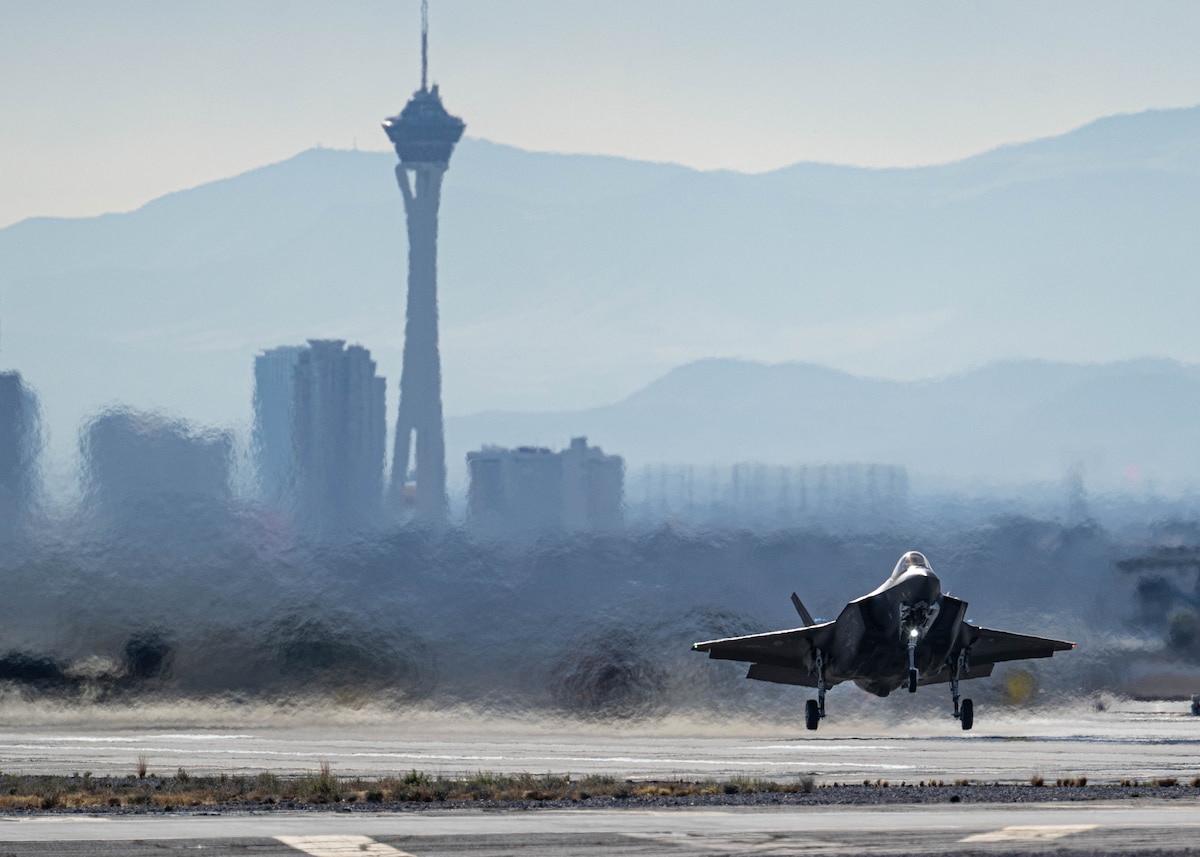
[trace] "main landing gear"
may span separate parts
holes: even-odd
[[[954,708],[953,716],[960,721],[964,731],[971,730],[973,723],[973,702],[970,698],[962,700],[960,705],[959,682],[962,673],[969,671],[969,657],[970,651],[967,647],[960,651],[955,667],[954,673],[950,681]]]
[[[916,693],[919,678],[919,671],[915,665],[916,631],[914,630],[908,646],[909,661],[908,684],[908,693]]]
[[[825,715],[825,697],[826,693],[825,676],[825,665],[824,656],[821,650],[817,649],[814,654],[814,666],[817,673],[817,682],[818,700],[808,700],[806,704],[805,717],[806,728],[813,731],[817,729],[820,721]]]

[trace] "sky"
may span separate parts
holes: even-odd
[[[1104,115],[1200,104],[1200,3],[1090,0],[978,2],[808,2],[708,0],[430,0],[430,70],[450,110],[467,121],[467,135],[532,150],[605,154],[713,169],[761,172],[804,160],[878,167],[942,163],[1001,145],[1065,132]],[[380,120],[399,111],[419,82],[419,0],[171,0],[0,0],[0,228],[31,216],[86,216],[133,209],[158,196],[276,162],[314,146],[386,150]]]

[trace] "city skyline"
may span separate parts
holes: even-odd
[[[865,376],[907,381],[965,371],[998,359],[1119,360],[1149,355],[1195,362],[1200,354],[1177,322],[1189,316],[1188,260],[1176,261],[1177,196],[1188,205],[1199,107],[1103,119],[1071,134],[1011,147],[949,167],[906,171],[805,167],[763,176],[693,171],[650,162],[543,155],[471,140],[458,160],[447,304],[427,300],[446,326],[444,337],[447,412],[580,410],[613,404],[677,367],[710,357],[747,359],[767,364],[816,363]],[[14,262],[4,297],[5,357],[44,391],[52,441],[60,451],[78,419],[109,399],[179,415],[198,424],[230,425],[245,418],[245,376],[229,370],[267,343],[338,337],[370,344],[386,377],[401,378],[399,351],[418,337],[399,335],[395,297],[396,203],[379,206],[375,153],[311,149],[293,159],[157,200],[153,211],[82,221],[40,221],[5,230]],[[419,90],[437,98],[437,78],[486,89],[467,50],[480,38],[469,30],[492,14],[467,5],[434,7],[442,22],[438,70]],[[739,89],[745,101],[723,119],[748,130],[757,126],[764,97],[780,97],[780,80],[768,75]],[[936,44],[974,15],[1013,21],[995,10],[932,16],[937,4],[915,8]],[[546,39],[563,21],[590,22],[595,10],[584,6],[572,19],[544,9],[540,41],[551,48],[598,40],[603,28],[578,41]],[[784,31],[803,21],[819,29],[850,20],[776,5],[769,10]],[[656,78],[648,74],[645,89],[624,87],[626,111],[609,112],[610,125],[628,130]],[[584,110],[595,93],[550,66],[538,74],[571,91],[571,110]],[[391,51],[386,85],[393,94],[420,41]],[[515,110],[535,99],[550,117],[563,102],[535,87],[507,94]],[[649,13],[630,31],[631,49],[684,8]],[[140,18],[140,37],[162,36],[161,28],[192,13],[178,10]],[[668,125],[704,91],[703,77],[694,79],[696,94],[657,102]],[[1113,34],[1114,7],[1101,6],[1082,35]],[[1117,335],[1107,312],[1128,329],[1154,330],[1152,341]],[[478,102],[478,89],[455,89],[454,111]],[[1146,279],[1160,293],[1142,302],[1128,284]],[[249,13],[269,54],[272,22]],[[61,287],[64,300],[39,305],[45,281]],[[761,9],[738,13],[735,30],[763,21]],[[72,383],[94,397],[81,407],[62,393]],[[705,22],[685,52],[710,48]],[[1136,321],[1139,304],[1177,310]],[[880,21],[871,21],[848,44],[861,48]],[[761,149],[748,146],[754,167],[772,165]],[[23,12],[15,25],[45,26],[36,13]],[[908,347],[918,329],[939,347]],[[352,33],[363,19],[348,13],[339,32]],[[1044,46],[1026,41],[1032,71]],[[1005,30],[996,44],[1010,48],[1021,40]],[[197,135],[236,134],[208,124]],[[53,35],[66,39],[88,14]],[[796,112],[796,102],[783,97],[779,113]],[[245,48],[235,27],[231,58]],[[606,134],[583,125],[602,149]],[[1013,218],[1009,207],[1046,216]],[[263,118],[279,106],[260,99]],[[1123,35],[1137,43],[1142,22]],[[1014,304],[1034,311],[1006,316]],[[401,460],[401,433],[391,443]],[[392,476],[409,475],[402,461]],[[336,297],[345,283],[352,299]]]
[[[455,433],[485,411],[583,412],[640,396],[678,368],[717,356],[776,365],[817,363],[862,377],[935,380],[997,361],[1035,358],[1072,364],[1152,357],[1200,362],[1188,321],[1193,301],[1190,222],[1200,108],[1109,118],[1071,135],[1020,146],[960,165],[912,172],[804,169],[766,177],[704,174],[678,168],[594,158],[535,155],[466,140],[458,148],[446,239],[447,291],[439,296],[447,411]],[[369,345],[384,377],[400,377],[404,208],[393,183],[394,154],[325,150],[161,201],[141,213],[80,221],[38,221],[0,231],[0,244],[10,264],[4,303],[4,362],[20,369],[41,397],[53,458],[68,465],[77,426],[108,401],[126,402],[206,425],[244,426],[251,393],[247,365],[262,346],[311,338],[343,338]],[[560,412],[562,427],[519,435],[458,437],[449,461],[484,442],[548,445],[585,432],[612,446],[610,433]],[[1070,444],[1040,457],[1057,479],[1073,455],[1095,460],[1101,451]],[[688,461],[704,464],[727,447],[720,443]],[[1107,461],[1119,479],[1136,458]],[[1014,204],[1039,216],[1012,217]],[[636,455],[631,462],[679,462]],[[633,455],[627,436],[613,447]]]

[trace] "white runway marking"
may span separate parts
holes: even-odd
[[[415,856],[375,841],[369,837],[356,835],[328,835],[324,836],[275,836],[276,840],[294,849],[316,857],[413,857]]]
[[[48,816],[26,816],[20,817],[0,816],[0,823],[18,823],[23,824],[46,823],[81,824],[104,823],[111,821],[111,819],[97,816],[76,817]]]
[[[1062,825],[1048,826],[1021,826],[1007,827],[1000,830],[971,835],[959,841],[963,842],[1041,841],[1059,839],[1067,836],[1094,829],[1097,825]]]
[[[831,840],[811,839],[802,841],[793,837],[768,834],[727,834],[708,832],[709,833],[625,834],[632,838],[650,841],[669,846],[673,849],[682,849],[679,853],[695,853],[699,851],[713,851],[725,853],[751,854],[796,854],[798,850],[812,850],[833,846]]]

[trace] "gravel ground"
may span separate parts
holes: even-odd
[[[858,806],[973,803],[1001,804],[1103,801],[1130,804],[1169,801],[1194,802],[1200,812],[1200,788],[1185,785],[1170,787],[1144,787],[1104,786],[1064,787],[996,784],[957,786],[824,786],[807,793],[758,792],[676,797],[594,797],[582,800],[458,801],[408,802],[364,802],[319,804],[284,801],[278,803],[234,802],[218,806],[167,808],[152,806],[66,808],[47,810],[9,810],[3,814],[14,817],[37,815],[136,815],[174,813],[197,815],[297,811],[353,813],[402,812],[432,812],[452,810],[517,811],[591,809],[659,809],[691,807]]]

